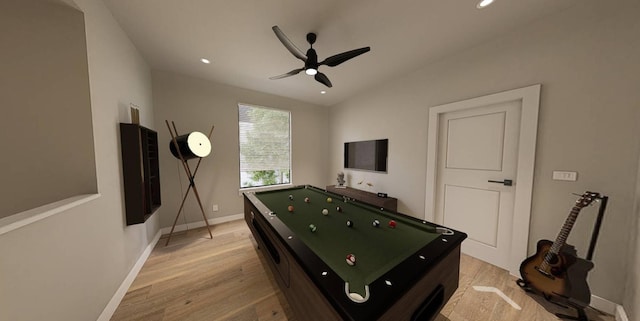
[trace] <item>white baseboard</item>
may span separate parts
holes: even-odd
[[[613,315],[615,314],[616,308],[618,305],[615,303],[595,295],[591,295],[591,299],[590,306],[600,311]]]
[[[157,243],[162,235],[160,230],[158,231],[151,242],[140,256],[135,264],[114,295],[96,321],[109,321],[133,282]]]
[[[623,306],[592,294],[590,306],[598,310],[615,316],[615,321],[629,321]]]
[[[236,214],[234,215],[225,216],[217,218],[209,219],[208,220],[209,225],[214,225],[237,220],[244,218],[244,214]],[[193,229],[206,226],[203,220],[199,221],[181,225],[176,225],[174,229],[174,233],[177,232],[184,231],[189,229]],[[171,232],[171,227],[166,227],[161,229],[162,236],[168,234]]]
[[[615,320],[618,321],[629,321],[629,318],[628,318],[623,306],[619,305],[617,305],[615,313]]]

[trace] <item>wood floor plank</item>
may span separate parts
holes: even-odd
[[[305,321],[294,316],[267,267],[262,251],[256,248],[256,244],[243,219],[212,226],[213,240],[205,227],[174,234],[169,245],[165,246],[165,237],[158,242],[111,319],[117,321],[209,321],[214,320],[255,321]],[[462,255],[459,287],[437,317],[436,321],[486,321],[490,320],[513,321],[553,321],[560,320],[552,313],[561,312],[571,314],[576,312],[551,305],[534,295],[526,293],[515,284],[516,279],[506,271],[466,255]],[[515,308],[495,293],[475,291],[474,286],[491,287],[498,289],[520,306],[521,310]],[[615,321],[612,316],[588,308],[589,318],[594,321]]]

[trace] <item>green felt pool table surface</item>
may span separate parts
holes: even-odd
[[[365,296],[364,286],[374,281],[424,246],[433,241],[440,235],[434,226],[423,221],[413,219],[364,204],[347,200],[334,194],[315,188],[298,187],[279,191],[260,192],[255,195],[265,205],[285,224],[314,252],[344,280],[350,283],[351,291]],[[352,266],[346,263],[347,254],[353,254],[356,258],[356,264]],[[310,231],[310,223],[317,227],[315,232]],[[395,228],[388,226],[391,220],[396,222]],[[373,224],[373,220],[378,220],[380,224],[377,228]],[[322,215],[322,209],[328,209],[328,215]],[[352,227],[346,226],[347,219],[353,223]],[[288,210],[288,206],[293,206],[293,211]],[[305,198],[309,198],[309,202],[305,202]],[[336,210],[339,205],[341,211]],[[331,202],[326,201],[331,198]]]

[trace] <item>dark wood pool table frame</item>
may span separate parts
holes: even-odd
[[[426,259],[420,259],[417,254],[408,258],[386,274],[369,285],[372,294],[369,300],[363,303],[354,303],[345,296],[344,281],[312,251],[275,215],[252,193],[244,193],[244,212],[245,219],[258,245],[262,250],[278,284],[298,320],[393,320],[430,321],[435,317],[457,288],[459,276],[460,244],[466,238],[466,234],[455,231],[454,235],[442,235],[417,252],[425,254]],[[384,281],[388,279],[394,280],[393,286],[386,285]],[[396,215],[408,216],[396,212]]]

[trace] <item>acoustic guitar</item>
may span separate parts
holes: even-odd
[[[591,262],[577,258],[575,254],[569,252],[570,248],[566,245],[566,241],[581,209],[589,205],[599,197],[599,193],[595,193],[587,191],[577,200],[558,235],[555,241],[541,240],[537,243],[537,250],[535,254],[521,262],[520,271],[522,279],[517,282],[523,288],[542,294],[547,300],[566,301],[572,299],[578,302],[589,304],[590,295],[586,281],[587,273],[593,266]]]

